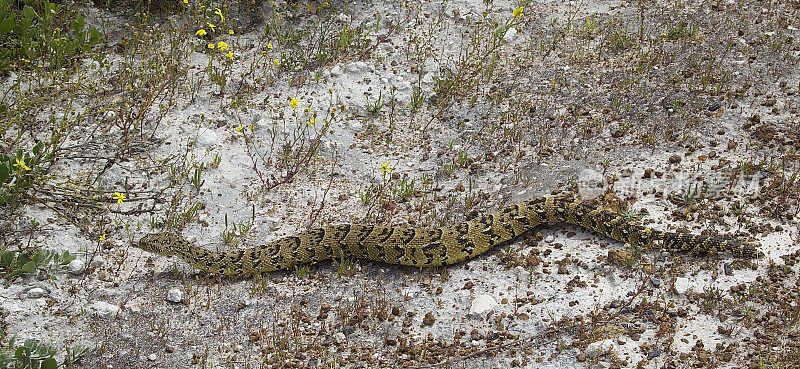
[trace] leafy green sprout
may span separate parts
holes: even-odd
[[[32,274],[39,270],[50,272],[56,269],[63,268],[77,257],[66,251],[62,253],[50,250],[40,250],[31,254],[23,252],[13,251],[0,251],[0,275],[8,279],[13,279],[23,274]]]

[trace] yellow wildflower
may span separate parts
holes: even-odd
[[[23,170],[28,171],[32,169],[26,165],[25,161],[19,158],[17,158],[16,157],[14,166]]]
[[[277,59],[276,58],[273,62],[274,65],[277,66],[280,64],[279,60]]]
[[[240,126],[236,128],[237,133],[238,132],[242,132],[244,128],[244,125],[240,125]]]
[[[261,52],[262,55],[266,55],[267,53],[267,51],[263,50]]]
[[[226,54],[226,55],[230,60],[234,60],[234,56],[231,51],[228,51]]]
[[[214,24],[208,23],[207,24],[207,25],[213,32],[216,26]]]
[[[204,29],[200,28],[195,34],[196,36],[200,36],[201,37],[206,35],[207,33]]]
[[[213,12],[219,16],[221,20],[219,21],[224,22],[224,16],[223,16],[221,11],[218,7],[217,9]]]
[[[106,237],[106,235],[104,234],[100,236],[99,240],[101,241],[105,241]]]
[[[523,8],[521,5],[517,7],[512,13],[515,19],[523,15]]]
[[[215,47],[216,46],[212,43],[210,43],[209,45],[208,43],[208,48],[210,49],[214,49]]]
[[[293,109],[297,109],[296,108],[300,102],[294,98],[291,98],[290,100],[290,104]]]
[[[188,0],[182,0],[183,4],[188,4]]]
[[[269,42],[267,46],[268,50],[272,50],[273,49],[273,45],[270,43]]]
[[[308,122],[309,125],[315,126],[316,122],[316,118],[315,117],[311,119]]]
[[[217,48],[221,50],[227,50],[229,48],[228,44],[223,41],[219,41],[217,45]]]
[[[390,166],[390,162],[386,161],[381,164],[380,169],[382,173],[384,175],[391,172],[393,170]]]
[[[228,31],[229,36],[230,35],[233,35],[234,33],[234,32],[232,29]]]
[[[113,199],[117,201],[117,204],[123,204],[123,203],[126,198],[127,197],[123,194],[118,192],[115,192],[113,198]]]

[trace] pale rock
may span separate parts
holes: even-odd
[[[516,28],[511,27],[513,28],[509,28],[503,37],[503,40],[508,43],[514,40],[516,37],[518,33],[516,29]]]
[[[74,259],[67,265],[67,269],[68,273],[75,275],[79,275],[83,273],[85,271],[86,267],[85,263],[83,260],[79,259]]]
[[[382,43],[381,43],[380,47],[383,52],[387,54],[392,53],[390,52],[394,51],[394,46],[386,42]]]
[[[157,355],[153,353],[153,354],[148,355],[147,358],[148,360],[153,361],[157,360]]]
[[[367,63],[360,61],[353,63],[352,66],[355,70],[357,72],[366,72],[370,70],[369,65],[368,67]]]
[[[602,340],[591,343],[587,346],[585,351],[586,355],[593,359],[607,354],[616,348],[616,344],[610,339]]]
[[[486,294],[476,295],[471,304],[470,311],[470,315],[481,315],[486,312],[491,311],[497,308],[498,304],[495,299],[491,296]]]
[[[174,303],[179,303],[181,302],[183,297],[182,292],[179,288],[171,288],[168,292],[166,298],[167,301]]]
[[[208,128],[203,128],[198,132],[197,141],[197,145],[205,147],[211,147],[217,144],[218,139],[218,135],[212,130]]]
[[[99,256],[95,256],[90,262],[90,267],[97,268],[98,268],[104,265],[105,261],[105,260],[102,256],[98,255]]]
[[[548,235],[545,239],[544,241],[547,243],[553,243],[555,239],[553,235]]]
[[[102,318],[110,318],[114,316],[119,310],[119,306],[114,305],[103,301],[95,301],[91,306],[95,311],[98,316]]]
[[[39,287],[35,287],[30,289],[27,291],[27,298],[34,299],[42,297],[45,293],[45,290]]]
[[[681,294],[682,295],[687,293],[690,288],[690,283],[688,278],[682,277],[680,277],[675,279],[674,286],[674,290],[677,294]]]
[[[514,270],[514,271],[517,276],[519,280],[528,280],[530,276],[530,272],[523,267],[521,266],[517,266]]]
[[[346,338],[345,334],[341,332],[336,332],[338,333],[334,334],[334,339],[337,344],[342,344],[345,342]]]

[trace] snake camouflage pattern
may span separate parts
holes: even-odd
[[[201,248],[172,233],[157,233],[144,236],[136,246],[146,251],[167,256],[176,255],[190,264],[207,272],[236,276],[243,276],[291,268],[296,265],[336,258],[363,258],[387,263],[423,267],[455,264],[477,256],[496,246],[511,240],[541,224],[563,222],[574,224],[640,248],[674,251],[709,252],[725,252],[738,257],[756,258],[764,255],[753,247],[713,237],[658,231],[635,224],[616,212],[588,204],[571,195],[552,197],[541,197],[528,200],[453,226],[437,228],[413,228],[352,224],[333,225],[309,230],[249,249],[215,252]]]

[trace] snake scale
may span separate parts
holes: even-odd
[[[587,203],[571,195],[534,198],[452,226],[436,228],[410,228],[373,225],[349,224],[332,225],[312,229],[252,248],[227,251],[210,251],[195,245],[172,233],[155,233],[143,237],[136,246],[145,251],[168,256],[176,255],[188,263],[207,272],[235,276],[245,276],[291,268],[296,265],[336,258],[351,257],[368,259],[393,264],[424,267],[455,264],[477,256],[498,245],[505,243],[542,224],[563,222],[580,226],[633,246],[653,250],[708,252],[725,252],[737,257],[756,258],[764,255],[752,246],[706,236],[658,231],[635,224],[619,213]]]

